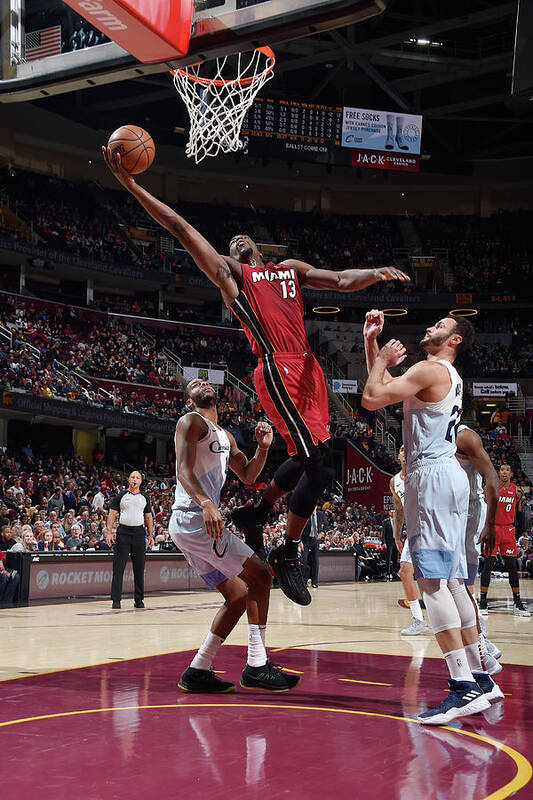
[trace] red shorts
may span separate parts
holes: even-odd
[[[259,400],[266,414],[285,441],[290,456],[298,454],[308,456],[312,446],[330,439],[329,422],[328,395],[322,370],[312,352],[300,353],[282,353],[266,354],[260,359],[254,374],[254,381]]]
[[[501,556],[517,556],[517,543],[515,533],[515,527],[512,525],[495,525],[496,533],[496,541],[494,549],[488,554],[495,557],[499,552]]]

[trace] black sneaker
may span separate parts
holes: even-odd
[[[263,526],[266,520],[267,514],[258,511],[256,507],[252,505],[236,507],[230,514],[231,518],[236,527],[244,534],[245,542],[262,560],[266,561],[266,552],[264,548],[263,535]]]
[[[479,611],[482,616],[488,616],[488,611],[487,598],[482,598],[480,597],[478,604]]]
[[[235,684],[228,681],[224,681],[217,677],[212,669],[208,670],[202,670],[191,667],[188,667],[181,676],[178,682],[178,686],[184,691],[194,693],[229,693],[235,691]]]
[[[311,596],[306,586],[301,567],[298,558],[292,559],[285,558],[284,553],[283,544],[269,552],[268,561],[274,573],[278,580],[280,587],[286,596],[294,602],[300,605],[305,606],[311,604]]]
[[[120,609],[121,607],[121,602],[119,601],[113,601],[112,604],[112,609]]]
[[[300,676],[296,675],[287,674],[268,660],[264,666],[256,667],[252,667],[247,664],[242,674],[240,682],[241,687],[248,689],[263,689],[276,692],[286,692],[298,685],[300,681]]]
[[[138,601],[134,603],[134,607],[144,609],[145,607],[144,602],[142,601]]]

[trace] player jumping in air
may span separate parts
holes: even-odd
[[[334,471],[326,441],[330,438],[327,393],[323,372],[311,351],[305,332],[301,291],[302,287],[348,292],[358,291],[377,282],[393,280],[408,281],[410,277],[395,268],[350,269],[337,272],[319,269],[298,260],[289,259],[279,264],[265,263],[259,250],[249,236],[240,233],[230,241],[230,257],[219,254],[209,242],[177,213],[143,189],[121,166],[120,156],[102,148],[106,163],[117,179],[139,202],[154,219],[176,237],[206,275],[220,290],[223,301],[239,320],[258,360],[254,376],[258,398],[268,417],[286,441],[289,457],[278,469],[257,507],[242,508],[233,520],[244,531],[246,542],[257,552],[263,545],[261,526],[275,503],[284,495],[292,491],[284,543],[269,554],[269,561],[285,594],[295,602],[307,606],[311,601],[298,561],[298,549],[302,531],[314,508],[322,491],[333,479]]]
[[[521,511],[522,495],[520,489],[511,480],[513,474],[510,465],[504,462],[499,469],[500,487],[498,506],[496,513],[496,541],[493,547],[485,553],[485,558],[481,580],[480,600],[479,607],[480,613],[485,616],[488,614],[487,595],[491,574],[498,551],[503,559],[508,576],[513,595],[514,607],[514,614],[521,617],[530,617],[530,611],[524,607],[521,599],[517,566],[517,544],[514,523],[516,510]]]

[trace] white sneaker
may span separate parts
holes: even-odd
[[[528,619],[531,615],[530,611],[524,607],[522,603],[520,601],[520,605],[514,603],[514,608],[513,612],[515,616],[523,617]]]
[[[488,633],[487,624],[484,617],[480,616],[479,617],[479,622],[481,630],[481,633],[486,637],[488,637]]]
[[[414,636],[422,634],[427,634],[431,632],[429,627],[425,621],[426,620],[420,620],[413,617],[411,625],[404,629],[400,631],[401,635],[410,636]]]
[[[495,659],[501,659],[502,653],[500,649],[485,636],[485,641],[488,653]]]
[[[488,652],[483,653],[482,657],[487,671],[490,676],[496,675],[503,670],[503,666],[498,662],[494,656],[493,656]]]

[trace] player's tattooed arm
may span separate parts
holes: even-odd
[[[176,428],[175,440],[177,475],[180,482],[187,493],[202,509],[206,532],[215,540],[221,536],[224,525],[222,514],[202,488],[194,471],[198,442],[207,434],[207,423],[197,414],[187,414],[178,421]]]
[[[393,280],[410,281],[409,276],[394,267],[388,267],[372,269],[350,269],[339,271],[320,269],[301,261],[293,259],[286,259],[282,264],[298,272],[301,286],[314,289],[328,289],[343,292],[350,292],[359,291],[377,282]]]
[[[229,467],[239,478],[243,483],[248,485],[254,483],[262,471],[265,464],[269,448],[272,442],[273,436],[273,432],[271,426],[267,423],[263,422],[259,422],[255,430],[257,445],[256,452],[250,461],[243,452],[239,449],[237,444],[233,435],[227,432],[231,447],[230,452]]]
[[[124,170],[121,164],[119,152],[112,154],[109,148],[102,147],[102,151],[107,165],[116,178],[137,200],[152,218],[179,240],[181,244],[189,253],[199,268],[221,291],[224,300],[229,306],[239,293],[238,281],[241,268],[236,261],[232,267],[228,266],[228,258],[220,255],[214,247],[207,241],[205,237],[169,206],[156,198],[145,189],[137,184],[131,175]]]

